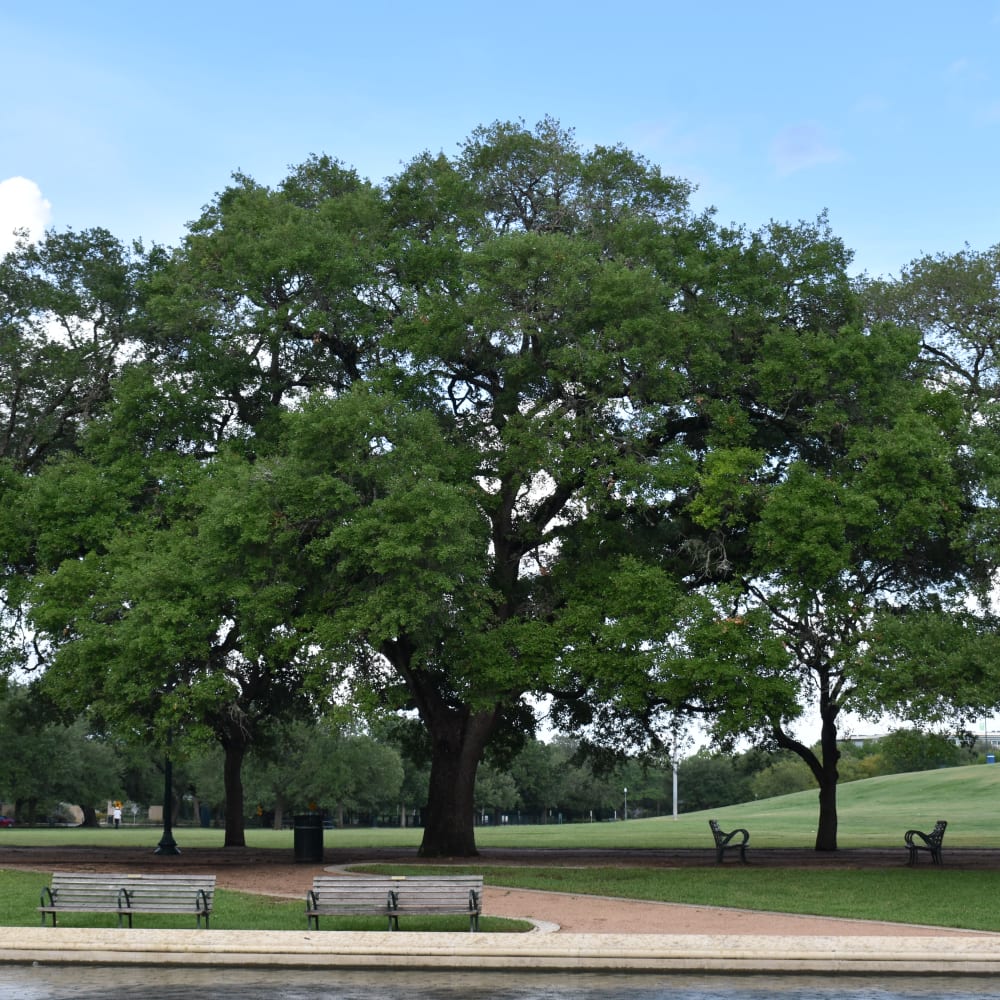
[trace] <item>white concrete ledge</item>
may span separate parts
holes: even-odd
[[[273,968],[370,968],[474,970],[572,970],[576,971],[873,973],[1000,974],[1000,936],[806,936],[792,937],[745,935],[489,934],[388,932],[179,930],[40,928],[0,928],[0,963],[18,963],[260,967]]]

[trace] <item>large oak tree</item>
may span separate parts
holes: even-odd
[[[270,720],[305,708],[297,697],[333,678],[361,709],[416,710],[429,734],[431,766],[423,855],[473,855],[475,773],[488,745],[511,747],[534,726],[531,697],[551,695],[566,726],[614,740],[647,738],[659,718],[694,711],[713,718],[720,739],[755,733],[802,753],[787,729],[815,684],[824,720],[823,759],[804,753],[825,792],[819,847],[836,846],[828,791],[836,779],[836,717],[856,691],[882,614],[960,575],[968,470],[955,460],[962,414],[950,408],[948,387],[927,388],[913,336],[865,325],[846,271],[849,255],[824,224],[728,229],[689,209],[689,187],[619,146],[584,149],[554,120],[534,127],[502,122],[476,130],[454,156],[423,154],[378,186],[324,156],[311,158],[272,190],[241,175],[211,203],[170,258],[158,258],[132,319],[138,343],[90,423],[83,452],[52,459],[24,495],[44,513],[27,570],[42,568],[29,597],[66,697],[93,689],[123,725],[183,726],[208,726],[231,755],[230,772]]]

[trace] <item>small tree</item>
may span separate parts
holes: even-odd
[[[35,478],[31,494],[21,498],[35,512],[36,551],[44,555],[50,572],[36,574],[28,598],[40,646],[49,660],[42,684],[57,702],[76,711],[95,707],[112,730],[183,756],[186,741],[197,747],[207,738],[216,740],[224,752],[226,846],[245,846],[242,763],[251,746],[265,747],[281,719],[311,712],[304,688],[312,664],[293,626],[299,592],[296,581],[282,576],[272,545],[282,549],[288,542],[268,506],[254,507],[249,498],[260,499],[248,479],[252,472],[239,458],[207,464],[190,456],[116,453],[118,439],[114,423],[91,434],[89,459],[73,458],[51,465]],[[64,517],[67,497],[94,497],[85,523]]]
[[[85,826],[96,826],[96,806],[113,796],[121,787],[121,762],[112,746],[97,738],[85,718],[64,722],[49,701],[40,695],[36,687],[13,684],[6,689],[0,704],[0,753],[4,761],[0,782],[0,799],[15,803],[18,820],[32,824],[63,802],[79,805],[83,812]]]
[[[968,741],[948,735],[911,729],[896,729],[878,742],[878,750],[885,773],[913,772],[968,764],[974,762],[974,754]]]
[[[978,485],[963,455],[967,429],[956,396],[947,386],[928,383],[913,330],[863,325],[840,272],[843,260],[819,241],[809,246],[804,230],[785,243],[781,268],[803,267],[794,295],[815,282],[809,302],[787,304],[791,326],[776,325],[764,336],[750,366],[753,388],[726,403],[705,404],[709,442],[683,509],[694,525],[672,553],[661,546],[633,564],[631,575],[605,573],[607,594],[590,608],[592,642],[573,653],[601,737],[637,739],[663,723],[662,714],[679,711],[703,717],[717,741],[726,746],[745,736],[765,747],[789,750],[806,762],[820,790],[816,850],[837,849],[838,720],[845,710],[874,715],[905,705],[904,712],[928,718],[946,701],[969,705],[963,679],[969,657],[940,658],[938,641],[925,672],[900,653],[899,637],[928,607],[956,605],[963,591],[981,580],[981,563],[969,557],[967,517]],[[795,726],[809,703],[820,715],[820,743],[815,749],[797,737]],[[634,514],[652,518],[660,503]],[[677,574],[684,556],[687,575]]]
[[[484,763],[478,770],[477,775],[475,800],[478,815],[486,817],[492,816],[494,825],[499,825],[501,814],[507,814],[516,808],[518,800],[517,787],[511,774],[505,770],[497,770]]]
[[[753,798],[760,799],[783,795],[816,787],[815,777],[809,766],[800,756],[786,752],[777,756],[775,762],[755,774],[749,783]]]
[[[714,753],[704,750],[683,759],[678,768],[678,788],[681,801],[679,811],[688,812],[719,807],[746,801],[754,797],[751,791],[750,781],[733,755]]]

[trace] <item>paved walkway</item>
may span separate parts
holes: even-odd
[[[554,934],[469,934],[461,933],[249,931],[38,928],[0,928],[0,962],[128,965],[351,969],[356,968],[444,970],[537,970],[686,972],[768,972],[888,974],[1000,975],[1000,936],[814,936]]]

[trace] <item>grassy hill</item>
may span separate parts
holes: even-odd
[[[838,789],[839,839],[841,847],[894,846],[901,844],[904,830],[913,827],[927,831],[937,819],[948,819],[947,846],[1000,846],[1000,766],[971,766],[885,776],[844,784]],[[726,822],[741,819],[740,825],[752,826],[757,846],[812,845],[818,812],[818,793],[808,791],[719,810]]]
[[[1000,764],[971,766],[880,777],[844,784],[839,788],[840,847],[902,847],[904,830],[913,827],[927,831],[939,817],[949,822],[945,846],[1000,847]],[[736,825],[749,828],[754,847],[812,847],[818,812],[818,794],[813,790],[681,816],[599,823],[532,826],[481,827],[476,831],[479,846],[555,848],[575,847],[644,848],[712,846],[707,820],[716,817],[726,830]],[[155,847],[160,835],[157,829],[125,827],[119,830],[0,828],[0,846],[65,843]],[[417,846],[422,832],[410,829],[356,827],[324,832],[327,847]],[[222,831],[175,827],[175,834],[182,847],[222,846]],[[293,832],[249,828],[248,845],[291,850]]]
[[[904,831],[912,827],[928,830],[938,818],[948,820],[947,846],[1000,846],[1000,766],[976,765],[879,777],[840,785],[838,793],[840,847],[902,846]],[[716,817],[725,829],[740,825],[750,829],[754,847],[812,847],[818,818],[818,792],[810,790],[681,816],[602,824],[496,830],[480,829],[476,837],[480,845],[668,847],[704,847],[711,843],[706,821]]]

